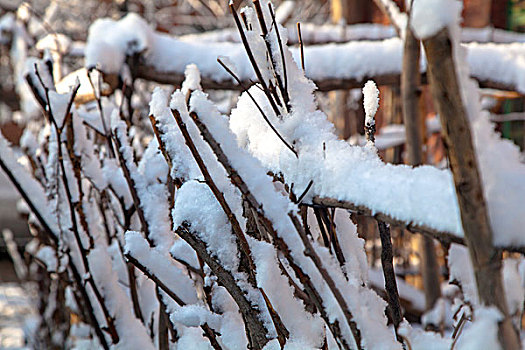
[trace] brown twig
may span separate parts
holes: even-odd
[[[136,188],[136,185],[130,170],[122,153],[122,147],[127,145],[123,145],[121,139],[124,135],[121,135],[117,132],[112,132],[111,134],[114,141],[117,147],[117,157],[130,192],[133,202],[141,224],[141,229],[144,233],[146,238],[151,246],[153,246],[153,242],[151,240],[149,226],[145,217],[144,212],[142,208],[142,204]]]
[[[98,85],[98,89],[99,93],[97,95],[97,91],[93,82],[90,75],[91,71],[96,70],[96,68],[92,68],[87,71],[87,76],[93,91],[97,105],[102,125],[104,132],[108,150],[108,155],[111,159],[115,157],[110,135],[107,128],[104,116],[100,95],[101,87],[100,76],[97,83]],[[100,71],[99,74],[103,74]]]
[[[289,102],[288,85],[287,76],[286,63],[284,51],[282,42],[278,28],[278,26],[273,8],[271,3],[268,3],[269,10],[272,18],[273,26],[274,30],[276,31],[277,41],[278,42],[281,55],[281,59],[283,68],[284,92],[283,96],[285,104],[289,109]]]
[[[304,47],[302,38],[300,22],[297,22],[297,32],[299,41],[300,49],[301,65],[303,72],[304,74],[305,72],[305,68],[304,51]]]
[[[387,297],[388,307],[389,313],[394,326],[397,340],[401,343],[403,343],[402,339],[398,334],[398,329],[403,319],[400,303],[399,296],[393,262],[393,248],[392,246],[390,229],[384,221],[377,220],[380,236],[382,248],[381,251],[381,260],[385,284],[385,289]]]

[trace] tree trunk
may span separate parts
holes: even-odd
[[[469,251],[475,274],[481,304],[496,306],[504,316],[504,320],[499,324],[499,336],[501,345],[505,349],[520,349],[518,335],[509,318],[501,272],[502,262],[502,256],[494,247],[492,241],[492,233],[482,187],[468,119],[463,105],[453,57],[453,47],[446,28],[434,36],[423,41],[428,63],[428,73],[430,80],[432,93],[442,126],[442,133],[447,150],[456,190],[465,238]]]

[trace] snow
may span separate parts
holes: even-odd
[[[200,238],[206,242],[209,251],[213,253],[227,270],[236,271],[239,263],[238,253],[232,254],[232,252],[237,252],[237,247],[233,234],[226,234],[231,232],[231,227],[227,218],[222,209],[209,188],[206,184],[195,181],[189,181],[184,183],[178,191],[173,212],[174,226],[178,227],[185,221],[191,223],[191,230],[196,233],[200,233]]]
[[[43,218],[55,235],[59,233],[57,222],[53,220],[54,216],[51,211],[52,209],[48,202],[46,194],[40,183],[35,180],[22,166],[18,161],[9,143],[0,132],[0,148],[3,152],[0,152],[0,159],[10,171],[25,193],[30,194],[29,198],[36,209],[43,217]]]
[[[48,246],[43,246],[43,247],[39,249],[35,257],[44,263],[46,267],[48,272],[55,272],[57,271],[58,263],[57,255],[54,249]]]
[[[460,334],[456,346],[457,350],[466,350],[487,349],[500,350],[501,346],[498,340],[498,324],[502,319],[501,313],[494,307],[482,307],[475,310],[472,323],[466,325],[462,334]]]
[[[148,269],[148,271],[159,278],[162,282],[165,285],[187,304],[194,304],[198,301],[193,281],[189,278],[175,262],[161,250],[149,247],[148,243],[140,232],[129,231],[125,235],[125,253],[128,253]]]
[[[54,118],[59,128],[63,128],[65,120],[69,112],[68,107],[72,97],[72,93],[62,94],[57,93],[56,91],[50,90],[49,93],[49,100],[50,106],[48,107]]]
[[[456,280],[460,283],[465,300],[475,305],[479,305],[479,300],[473,267],[469,255],[467,248],[456,244],[452,244],[449,250],[448,262],[450,271],[450,275],[449,280],[452,281]]]
[[[70,38],[63,34],[58,34],[49,34],[45,36],[36,43],[36,49],[40,51],[50,50],[58,53],[63,54],[67,53],[72,43]]]
[[[85,55],[86,59],[85,64],[87,68],[96,67],[107,73],[118,73],[123,65],[126,53],[140,52],[148,48],[151,37],[151,30],[146,22],[136,14],[132,13],[127,15],[120,21],[116,22],[110,19],[99,19],[94,22],[89,29]]]
[[[294,206],[289,200],[276,190],[271,181],[266,175],[259,162],[254,159],[244,150],[238,148],[228,127],[227,120],[219,115],[203,93],[197,91],[193,93],[190,102],[190,106],[204,123],[222,147],[233,167],[243,179],[252,193],[260,203],[262,210],[272,222],[279,236],[283,238],[291,250],[292,257],[311,277],[325,303],[326,310],[331,320],[338,318],[341,326],[345,324],[338,304],[310,260],[304,256],[304,247],[297,234],[290,220],[282,213],[293,212]],[[396,347],[391,331],[386,328],[386,320],[384,314],[385,303],[374,292],[362,287],[362,274],[357,267],[349,267],[349,282],[345,277],[339,265],[330,253],[314,244],[328,271],[332,271],[337,286],[342,292],[360,328],[364,343],[370,347],[379,346]],[[349,329],[345,327],[342,331],[347,342],[352,344],[353,340]],[[286,156],[295,160],[294,155],[287,151]],[[254,111],[256,117],[260,118],[258,114]],[[267,128],[267,124],[262,124]]]
[[[365,113],[365,123],[367,126],[371,126],[375,125],[375,120],[374,118],[379,106],[379,91],[374,81],[370,79],[364,86],[362,90],[363,94],[363,102]]]
[[[119,150],[124,160],[126,167],[130,173],[130,177],[138,197],[138,204],[143,213],[147,225],[141,229],[147,230],[148,239],[153,241],[156,246],[168,251],[174,239],[174,235],[171,230],[171,222],[165,213],[169,213],[168,193],[165,183],[167,180],[168,168],[162,155],[158,149],[157,139],[153,139],[149,144],[138,168],[135,163],[133,151],[128,138],[126,123],[118,117],[118,112],[116,109],[111,116],[111,127],[114,135],[119,139],[121,146]]]
[[[196,65],[195,64],[191,64],[186,67],[185,72],[185,77],[186,77],[184,81],[181,89],[183,92],[199,90],[201,89],[200,80],[200,74]]]
[[[32,299],[33,295],[29,292],[34,286],[29,283],[22,285],[15,283],[2,283],[0,286],[0,348],[7,350],[29,350],[24,341],[26,337],[31,340],[32,334],[36,329],[36,307]]]
[[[130,14],[120,21],[114,21],[109,19],[99,20],[92,25],[86,48],[86,67],[98,64],[105,73],[120,73],[126,54],[142,52],[145,66],[161,73],[177,73],[181,76],[188,64],[196,64],[202,76],[215,82],[231,81],[232,77],[216,62],[218,57],[229,57],[235,64],[234,72],[243,81],[256,79],[242,45],[237,43],[196,40],[195,37],[177,38],[153,31],[144,20],[134,14]],[[353,79],[357,81],[378,76],[400,74],[402,63],[403,40],[394,37],[376,41],[357,41],[344,43],[308,46],[304,48],[307,77],[316,81],[331,79]],[[467,49],[472,75],[480,80],[494,80],[507,86],[515,86],[518,91],[525,92],[525,70],[522,57],[525,50],[522,43],[503,45],[471,43],[464,44]],[[248,33],[254,54],[265,48],[261,38]],[[436,11],[435,15],[424,17],[423,24],[433,29],[429,22],[440,19],[439,14],[445,10]],[[300,54],[298,48],[291,48],[295,62],[300,62]],[[452,9],[457,8],[455,0],[448,0],[444,3],[451,3]],[[452,24],[451,19],[449,18],[442,23]],[[427,7],[423,5],[420,10],[427,11]],[[134,42],[133,46],[127,46],[127,42]],[[426,69],[422,58],[422,71]],[[295,38],[294,33],[289,33],[290,37]],[[418,19],[415,12],[413,21]],[[111,35],[101,34],[110,31]],[[439,6],[440,0],[434,0]]]
[[[443,337],[437,333],[433,332],[426,332],[419,328],[413,327],[407,322],[405,320],[400,326],[398,331],[400,335],[406,338],[410,343],[410,348],[414,350],[450,350],[452,343],[452,339]]]
[[[105,303],[110,313],[114,318],[115,326],[119,335],[120,341],[114,345],[115,349],[120,349],[139,348],[144,350],[155,349],[144,325],[134,316],[130,298],[126,294],[122,287],[119,283],[115,272],[112,268],[111,259],[101,240],[99,240],[98,244],[90,253],[88,257],[91,274],[105,299]]]
[[[357,205],[363,205],[377,212],[386,213],[394,218],[462,236],[461,222],[451,175],[449,171],[441,170],[428,166],[414,168],[403,165],[396,166],[383,163],[374,151],[359,147],[353,147],[337,139],[325,115],[308,102],[297,106],[297,110],[282,122],[273,116],[271,121],[285,139],[294,140],[299,151],[299,159],[295,159],[260,117],[256,108],[244,93],[230,116],[230,127],[235,134],[240,145],[244,146],[268,168],[276,173],[282,172],[287,183],[294,183],[296,188],[305,188],[311,179],[315,181],[305,200],[310,200],[315,196],[326,197],[349,201]],[[255,88],[251,88],[251,92],[266,111],[267,115],[271,115],[269,107],[262,93]]]
[[[412,6],[410,23],[412,28],[417,36],[422,39],[428,38],[438,33],[442,29],[450,26],[456,23],[456,19],[462,8],[462,2],[455,0],[424,0],[420,1],[415,1]]]

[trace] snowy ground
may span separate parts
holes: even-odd
[[[30,349],[24,346],[24,330],[27,329],[29,324],[36,314],[34,306],[28,294],[28,288],[23,288],[19,283],[12,282],[0,284],[0,349]]]

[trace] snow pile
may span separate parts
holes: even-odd
[[[118,73],[125,62],[126,54],[131,54],[145,50],[151,46],[152,39],[152,31],[144,20],[136,14],[132,13],[127,15],[120,21],[114,21],[110,19],[98,19],[91,25],[88,34],[85,56],[85,64],[87,68],[96,67],[107,73]]]

